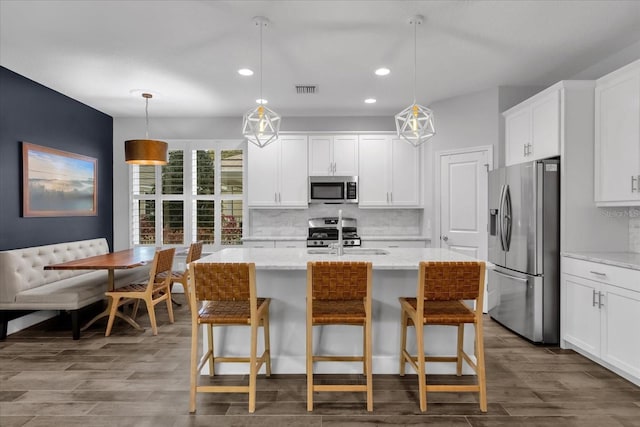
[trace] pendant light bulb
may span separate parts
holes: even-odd
[[[268,19],[264,17],[255,17],[253,20],[254,24],[259,27],[260,31],[260,104],[246,113],[243,118],[242,132],[244,137],[250,142],[257,146],[262,148],[278,139],[281,119],[279,115],[272,110],[264,106],[262,92],[262,36],[263,28],[267,27],[269,23]]]
[[[414,29],[414,75],[413,88],[414,100],[412,105],[406,108],[395,116],[396,127],[398,136],[413,145],[418,146],[430,139],[435,134],[434,119],[433,112],[428,108],[416,103],[417,58],[417,25],[421,25],[424,21],[424,16],[417,15],[410,18],[409,23],[413,25]]]

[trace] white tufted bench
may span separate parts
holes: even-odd
[[[106,239],[100,238],[12,250],[0,251],[0,340],[6,339],[8,319],[7,311],[32,310],[65,310],[71,313],[73,339],[79,339],[80,331],[78,320],[78,309],[104,299],[107,288],[107,271],[85,270],[44,270],[45,266],[108,253],[109,249]],[[119,270],[115,272],[115,288],[149,276],[148,266],[147,266],[129,270]]]

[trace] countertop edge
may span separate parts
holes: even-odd
[[[427,236],[401,236],[397,235],[379,236],[366,235],[360,236],[362,240],[392,241],[396,240],[417,241],[429,241],[432,239]],[[242,241],[306,241],[307,236],[248,236],[242,238]]]
[[[624,252],[598,253],[600,252],[561,252],[561,256],[603,264],[636,270],[640,270],[640,253]]]

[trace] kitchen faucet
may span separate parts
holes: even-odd
[[[339,209],[338,214],[338,218],[336,226],[338,231],[338,242],[330,245],[330,247],[336,249],[336,256],[340,256],[344,255],[343,233],[342,214],[342,209]]]

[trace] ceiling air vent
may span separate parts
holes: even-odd
[[[296,93],[299,94],[314,94],[318,91],[317,85],[296,85]]]

